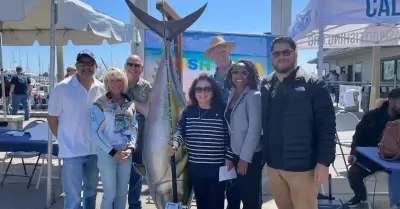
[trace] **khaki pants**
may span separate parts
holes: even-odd
[[[275,169],[268,167],[268,184],[272,191],[273,196],[278,209],[317,209],[317,205],[318,187],[314,179],[314,175],[313,171],[301,172],[291,172],[280,170]]]

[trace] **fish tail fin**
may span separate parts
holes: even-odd
[[[166,39],[171,40],[179,34],[183,32],[193,24],[202,14],[205,10],[207,3],[196,11],[179,20],[166,22],[158,20],[148,14],[137,7],[129,0],[125,0],[128,6],[135,16],[145,25],[150,29],[161,37]]]

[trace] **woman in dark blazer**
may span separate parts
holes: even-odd
[[[233,166],[239,176],[228,184],[227,196],[228,204],[228,209],[239,209],[242,201],[244,209],[261,209],[261,203],[260,196],[261,184],[262,162],[262,148],[260,139],[262,130],[261,109],[261,96],[258,90],[260,79],[256,67],[252,62],[245,60],[239,60],[229,68],[225,82],[225,86],[230,89],[230,93],[225,113],[225,117],[227,121],[230,135],[230,146],[235,158],[233,162]]]

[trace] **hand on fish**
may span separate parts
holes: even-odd
[[[118,162],[122,162],[127,161],[132,154],[132,150],[130,149],[128,149],[124,151],[119,151],[114,155],[114,159]]]
[[[173,146],[169,146],[168,149],[168,154],[170,157],[174,155],[176,152],[177,150],[178,149]]]

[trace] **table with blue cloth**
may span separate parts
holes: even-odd
[[[15,131],[13,130],[0,130],[0,152],[16,152],[20,151],[31,152],[38,152],[42,154],[47,154],[48,150],[48,141],[42,140],[31,140],[30,137],[29,133],[26,133],[22,136],[13,136],[6,134],[6,133],[10,131]],[[53,155],[56,156],[58,155],[58,144],[53,142]]]
[[[39,153],[31,175],[21,175],[7,174],[9,168],[12,162],[12,158],[8,165],[2,180],[0,184],[3,184],[6,176],[16,176],[29,177],[29,182],[27,187],[29,188],[33,176],[39,161],[41,154],[48,154],[48,141],[44,140],[32,140],[29,133],[26,133],[22,136],[13,136],[5,133],[12,131],[17,131],[15,130],[0,129],[0,152],[37,152]],[[58,143],[53,142],[53,156],[58,156]]]
[[[400,161],[388,161],[384,160],[379,156],[377,147],[357,147],[356,150],[358,152],[364,156],[378,164],[383,167],[390,173],[388,182],[389,194],[390,206],[392,207],[395,205],[400,203],[400,187],[397,185],[400,185]]]

